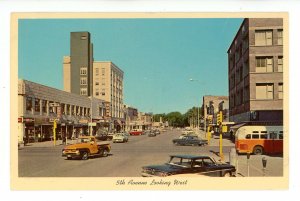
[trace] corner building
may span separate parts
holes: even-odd
[[[229,89],[229,109],[230,121],[238,122],[249,121],[266,121],[271,122],[283,120],[283,72],[284,68],[283,41],[283,19],[279,18],[245,18],[228,50],[228,67]]]

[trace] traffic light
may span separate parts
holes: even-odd
[[[221,125],[223,120],[223,115],[221,110],[218,115],[217,113],[217,124],[220,125]]]

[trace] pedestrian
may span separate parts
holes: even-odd
[[[233,142],[234,141],[233,130],[231,128],[230,133],[230,138]]]
[[[211,137],[214,137],[214,129],[212,129],[211,132]]]

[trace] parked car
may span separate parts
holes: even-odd
[[[144,132],[140,129],[134,129],[129,132],[131,136],[132,135],[142,135],[143,133]]]
[[[153,165],[143,166],[141,174],[143,177],[152,177],[157,176],[155,177],[177,176],[175,175],[181,176],[184,174],[189,175],[194,174],[198,176],[200,175],[209,176],[217,176],[221,177],[228,176],[234,176],[236,171],[235,167],[229,164],[225,163],[218,163],[212,158],[208,156],[181,155],[170,155],[170,159],[167,163],[160,165]]]
[[[151,130],[150,132],[149,130],[148,137],[155,137],[156,135],[155,131]]]
[[[154,134],[159,135],[160,133],[161,132],[157,129],[153,131],[156,133]]]
[[[191,136],[198,137],[198,135],[197,134],[193,132],[188,132],[190,133],[182,133],[179,137],[179,139],[181,139],[185,137],[186,136]]]
[[[112,141],[114,142],[112,143],[120,142],[124,142],[122,143],[127,142],[128,142],[128,136],[123,133],[118,133],[114,135]]]
[[[208,141],[197,137],[198,136],[184,136],[184,137],[176,139],[173,139],[173,143],[176,145],[187,145],[198,146],[202,146],[208,144]]]

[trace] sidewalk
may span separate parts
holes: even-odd
[[[211,137],[210,141],[209,146],[219,146],[219,135],[213,135],[215,136]],[[226,138],[223,137],[223,146],[234,146],[234,144],[230,139]],[[198,138],[199,137],[202,139],[207,139],[207,137],[205,131],[200,130],[198,134]]]
[[[54,142],[52,141],[46,141],[42,142],[28,143],[23,147],[54,147]],[[62,143],[62,140],[56,140],[56,144],[55,147],[60,146],[64,146],[66,145]],[[76,140],[67,140],[67,145],[76,143]]]

